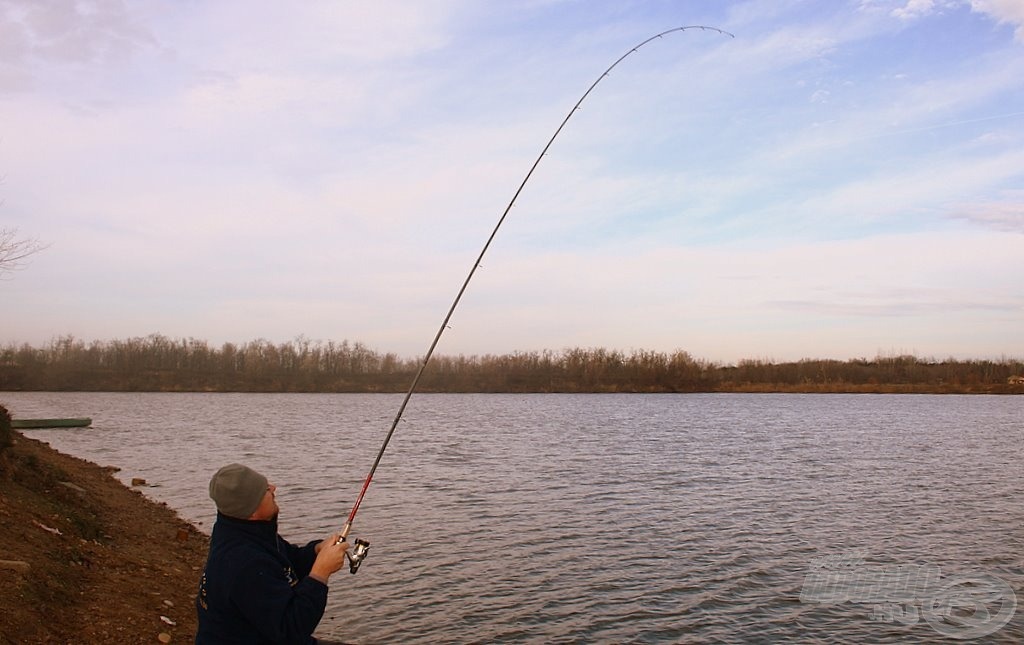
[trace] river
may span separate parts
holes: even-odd
[[[1024,533],[1024,396],[731,394],[657,395],[415,395],[412,399],[359,512],[351,534],[373,545],[358,574],[336,573],[320,635],[357,643],[629,643],[782,642],[833,643],[960,642],[973,635],[981,642],[1024,642]],[[0,393],[0,400],[16,418],[90,416],[90,429],[25,431],[66,453],[119,468],[122,481],[145,478],[144,492],[208,531],[215,516],[206,483],[220,465],[239,460],[265,473],[278,487],[282,535],[298,543],[340,529],[397,409],[401,395],[109,393]]]

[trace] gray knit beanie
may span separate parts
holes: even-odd
[[[209,484],[209,495],[215,501],[218,511],[225,515],[241,519],[248,519],[259,506],[268,488],[268,482],[267,478],[245,465],[235,463],[224,466],[215,473]]]

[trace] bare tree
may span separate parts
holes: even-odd
[[[23,266],[25,260],[34,254],[46,248],[39,240],[31,238],[19,238],[17,229],[0,228],[0,277]]]

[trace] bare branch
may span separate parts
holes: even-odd
[[[17,229],[0,228],[0,277],[24,266],[26,259],[47,247],[38,240],[33,238],[19,238]]]

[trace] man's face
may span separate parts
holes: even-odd
[[[258,520],[270,520],[274,518],[278,515],[279,511],[275,496],[276,486],[268,483],[267,489],[259,505],[252,515],[251,519]]]

